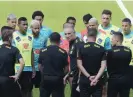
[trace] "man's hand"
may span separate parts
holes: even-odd
[[[15,80],[15,83],[19,78],[19,76],[17,75],[12,75],[14,76],[9,76],[9,78],[11,78]]]
[[[67,77],[68,79],[68,73],[63,79],[64,86],[66,83],[67,85],[67,79],[68,81]]]
[[[36,75],[36,73],[35,69],[32,69],[32,77],[33,79]]]
[[[95,86],[97,84],[98,80],[96,79],[95,79],[91,81],[90,86]]]
[[[90,76],[89,79],[91,81],[93,81],[95,78],[95,76]]]

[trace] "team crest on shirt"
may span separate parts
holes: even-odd
[[[28,43],[23,43],[23,45],[24,49],[28,49],[29,45]]]
[[[30,36],[28,36],[28,40],[31,41],[32,39],[32,37]]]
[[[16,39],[19,43],[21,41],[20,37],[18,37],[20,36],[16,37]]]
[[[35,51],[34,49],[34,54],[40,54],[40,49],[36,49]]]
[[[99,44],[101,44],[103,40],[100,38],[97,40],[98,45]]]

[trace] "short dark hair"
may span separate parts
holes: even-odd
[[[90,14],[85,14],[83,17],[83,21],[86,21],[88,24],[89,21],[92,17],[92,15]]]
[[[1,29],[2,40],[5,41],[9,41],[9,38],[12,37],[13,29],[12,27],[7,26],[3,26]]]
[[[34,13],[33,11],[32,18],[33,19],[35,19],[36,16],[42,16],[40,17],[44,18],[44,15],[42,11],[35,11]]]
[[[131,26],[131,20],[129,18],[125,18],[121,21],[124,22],[128,22]]]
[[[27,21],[27,18],[25,17],[20,17],[18,20],[18,24],[22,23],[20,22],[23,21]]]
[[[97,29],[93,28],[88,28],[88,36],[96,36],[97,34]]]
[[[76,18],[75,17],[71,17],[71,16],[67,18],[66,21],[67,23],[69,20],[73,20],[76,21]]]
[[[60,39],[61,37],[59,33],[57,32],[53,32],[50,36],[50,42],[56,43],[60,43]]]
[[[123,34],[120,32],[115,32],[114,30],[113,35],[114,35],[118,37],[121,43],[123,42]]]
[[[111,17],[112,13],[110,10],[106,9],[104,9],[102,13],[103,14],[110,15]]]

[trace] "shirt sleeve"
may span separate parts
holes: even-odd
[[[108,36],[105,40],[104,46],[105,50],[107,50],[111,49],[111,42],[109,37]]]
[[[107,52],[105,52],[103,56],[102,61],[107,60]]]
[[[18,48],[16,48],[16,55],[17,63],[21,57],[22,59],[22,54],[21,56],[20,52]]]
[[[77,50],[77,59],[81,60],[81,47],[79,46]]]

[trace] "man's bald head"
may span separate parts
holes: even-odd
[[[89,28],[93,28],[97,29],[98,27],[98,20],[95,18],[91,18],[89,21]]]
[[[67,40],[70,41],[74,39],[75,38],[76,38],[75,32],[74,28],[70,27],[66,28],[64,28],[64,33]]]

